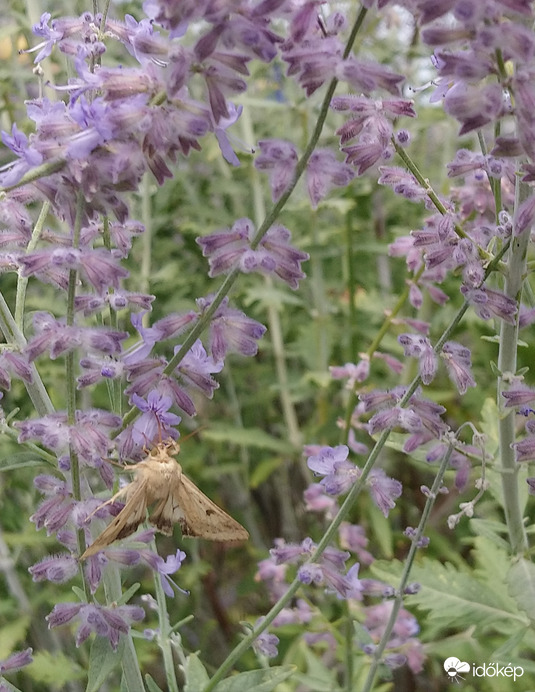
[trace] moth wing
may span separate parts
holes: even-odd
[[[147,495],[145,485],[146,481],[138,482],[134,481],[131,485],[132,491],[127,494],[127,501],[124,507],[107,527],[86,550],[79,559],[83,560],[93,555],[120,538],[124,538],[132,534],[145,519],[147,507]]]
[[[185,517],[183,512],[177,502],[175,495],[170,487],[167,496],[161,499],[151,514],[149,520],[159,531],[167,535],[171,535],[174,525],[179,523],[184,534]]]
[[[214,503],[190,480],[182,473],[179,482],[172,488],[173,500],[173,506],[177,507],[176,517],[175,521],[180,524],[183,535],[189,537],[198,537],[213,541],[234,542],[247,540],[249,535],[245,528]]]

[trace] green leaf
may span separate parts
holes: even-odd
[[[214,692],[253,692],[269,692],[274,689],[276,685],[280,683],[292,675],[296,669],[294,665],[286,665],[265,669],[243,672],[223,680],[215,686]]]
[[[532,622],[535,622],[535,565],[531,562],[523,558],[519,558],[511,567],[507,576],[506,581],[509,593],[516,603],[519,609],[527,615]]]
[[[108,639],[104,637],[96,636],[91,646],[88,673],[88,680],[86,692],[98,692],[112,671],[121,664],[124,646],[124,640],[121,636],[117,651],[113,650]]]
[[[82,680],[85,676],[85,671],[73,661],[59,651],[52,653],[44,651],[40,651],[33,654],[33,660],[31,664],[24,669],[29,676],[43,687],[50,691],[66,689],[67,685],[75,680]]]
[[[264,482],[281,466],[282,460],[281,456],[269,457],[256,464],[250,476],[249,484],[252,489],[256,488]]]
[[[217,442],[225,442],[241,446],[263,449],[281,453],[289,453],[293,451],[291,446],[286,442],[273,437],[268,434],[259,428],[250,428],[246,429],[237,427],[219,427],[214,425],[202,433],[204,438]]]
[[[0,660],[4,660],[10,656],[16,648],[17,643],[25,639],[31,622],[30,617],[25,615],[18,617],[8,624],[4,625],[0,630]]]
[[[145,680],[147,687],[148,692],[163,692],[163,691],[156,683],[150,674],[145,675]]]
[[[123,605],[129,602],[133,595],[137,592],[140,587],[140,583],[135,583],[121,596],[119,600],[117,600],[117,605]]]
[[[336,675],[335,671],[324,664],[318,656],[307,647],[303,647],[302,652],[306,661],[306,673],[295,673],[295,679],[303,685],[311,692],[333,692],[340,689],[336,679]]]
[[[193,653],[187,657],[184,673],[186,681],[184,692],[198,692],[203,689],[209,683],[209,677],[204,666],[201,662],[197,654]]]

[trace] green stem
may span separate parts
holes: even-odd
[[[15,309],[14,319],[19,329],[23,333],[23,321],[25,306],[25,300],[28,281],[28,277],[22,277],[19,271],[17,282]],[[50,208],[50,202],[45,201],[42,206],[39,216],[34,226],[31,238],[26,248],[26,254],[29,254],[36,246],[39,239],[47,216]]]
[[[24,175],[16,184],[4,188],[0,186],[0,193],[7,192],[17,189],[27,184],[48,176],[60,171],[66,165],[66,161],[62,159],[58,159],[56,160],[48,161],[40,165],[33,168]]]
[[[135,648],[130,632],[124,635],[124,648],[122,653],[121,664],[126,692],[145,692],[142,676]],[[104,571],[103,580],[104,591],[107,604],[116,603],[121,599],[122,591],[121,578],[119,568],[109,562]]]
[[[42,416],[53,412],[54,408],[47,391],[37,370],[35,363],[31,363],[30,366],[32,373],[32,382],[23,381],[25,387],[37,413]],[[22,351],[27,343],[23,334],[18,327],[7,303],[3,295],[0,292],[0,329],[4,335],[6,342],[14,343]]]
[[[75,350],[70,350],[65,357],[66,383],[66,405],[68,426],[74,427],[76,423],[76,384],[75,361]],[[69,327],[74,325],[76,287],[77,283],[77,271],[72,268],[69,272],[67,295],[66,323]],[[71,443],[69,449],[72,490],[73,496],[77,502],[81,502],[81,483],[78,457]],[[78,193],[76,214],[73,231],[73,247],[78,248],[85,201],[82,193]],[[78,550],[80,555],[85,551],[85,539],[83,529],[78,529],[76,533]],[[79,567],[84,591],[87,601],[88,593],[83,567],[81,562]]]
[[[502,320],[501,324],[498,362],[499,376],[497,384],[498,406],[502,413],[499,419],[499,437],[500,463],[502,472],[501,479],[505,517],[508,530],[512,554],[524,552],[528,545],[522,514],[522,508],[519,497],[518,476],[519,469],[512,446],[515,440],[515,410],[505,410],[501,398],[501,392],[506,389],[517,369],[518,315],[515,324],[510,324]],[[505,283],[505,294],[520,306],[522,286],[525,277],[527,250],[531,229],[527,229],[519,236],[513,237],[510,246],[507,277]],[[519,205],[533,193],[528,185],[518,182],[516,193],[515,208],[518,213]]]

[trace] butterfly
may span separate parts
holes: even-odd
[[[126,498],[125,506],[107,527],[84,552],[80,559],[83,560],[95,554],[115,541],[131,535],[146,518],[147,508],[156,505],[148,519],[160,532],[170,535],[175,524],[180,525],[183,536],[202,538],[213,541],[234,542],[247,540],[249,535],[245,528],[214,503],[182,472],[182,468],[173,457],[180,453],[180,446],[174,439],[169,439],[156,445],[146,458],[137,464],[123,467],[135,474],[133,481],[123,488],[104,504],[107,504],[122,496]]]

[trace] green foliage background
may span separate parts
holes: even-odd
[[[280,535],[289,540],[320,537],[325,525],[319,517],[305,513],[302,492],[313,479],[302,458],[300,444],[337,444],[337,419],[343,414],[347,391],[329,376],[328,366],[357,361],[373,339],[384,317],[406,285],[405,261],[388,257],[388,243],[420,226],[424,210],[401,200],[365,177],[334,193],[313,212],[303,187],[298,188],[279,221],[292,230],[293,243],[310,254],[306,279],[297,292],[258,275],[242,276],[231,298],[233,304],[269,327],[256,358],[230,357],[212,401],[197,401],[199,415],[182,426],[202,429],[183,445],[180,464],[201,488],[246,524],[253,538],[248,546],[229,550],[176,537],[158,539],[162,556],[182,545],[189,558],[175,578],[188,593],[169,603],[171,622],[185,622],[178,630],[187,659],[181,663],[189,673],[187,692],[198,690],[240,637],[240,620],[251,624],[270,608],[266,591],[255,578],[256,566]],[[302,150],[314,125],[321,94],[307,101],[285,77],[284,65],[256,66],[251,89],[240,101],[245,112],[234,131],[241,167],[233,170],[222,160],[215,141],[204,141],[203,150],[179,161],[175,178],[160,188],[150,179],[134,203],[140,220],[150,216],[150,239],[138,238],[129,262],[127,289],[147,291],[157,296],[151,320],[194,307],[195,298],[214,292],[221,282],[207,278],[207,265],[194,239],[230,225],[243,215],[258,221],[271,199],[266,179],[255,171],[250,147],[267,136],[290,138]],[[438,503],[429,527],[430,547],[419,560],[412,577],[423,585],[420,593],[407,599],[407,607],[418,616],[428,658],[424,672],[417,677],[402,673],[379,689],[444,690],[448,687],[441,665],[449,654],[476,661],[503,659],[524,666],[526,677],[535,675],[533,621],[535,617],[534,578],[531,563],[508,564],[497,481],[479,506],[478,517],[449,531],[445,518],[474,493],[471,486],[464,497],[453,491]],[[0,438],[0,558],[0,661],[30,640],[36,651],[34,663],[11,681],[29,692],[84,689],[90,644],[75,650],[70,628],[48,632],[43,619],[57,602],[74,599],[70,584],[32,583],[28,567],[58,548],[28,520],[40,501],[32,478],[50,470],[37,454]],[[368,574],[395,583],[408,546],[402,530],[417,523],[423,502],[419,486],[432,483],[433,470],[418,454],[408,460],[393,437],[380,465],[404,484],[403,496],[387,521],[365,496],[360,499],[351,519],[365,527],[376,562]],[[340,681],[324,650],[306,646],[297,625],[280,628],[280,668],[262,674],[252,651],[239,664],[251,676],[217,690],[338,690]],[[443,374],[426,393],[447,408],[450,421],[472,420],[487,431],[491,456],[496,423],[495,396],[488,363],[495,358],[494,327],[468,315],[455,338],[472,349],[476,388],[460,399]],[[8,131],[15,120],[24,130],[22,100],[36,94],[29,56],[18,56],[14,47],[35,42],[28,29],[36,9],[12,1],[0,32],[0,123]],[[448,187],[444,165],[458,145],[454,124],[444,121],[442,111],[425,103],[427,97],[417,95],[419,118],[411,124],[411,154],[437,191]],[[370,23],[363,48],[418,83],[424,81],[426,65],[419,56],[417,36],[410,40],[410,28]],[[336,627],[347,607],[318,591],[305,594],[318,613],[309,629],[330,631],[344,653],[344,639]],[[436,339],[462,303],[457,284],[450,278],[443,287],[451,299],[442,309],[428,301],[424,309]],[[52,288],[29,284],[27,321],[37,309],[63,315],[64,298]],[[56,407],[63,408],[62,363],[40,359],[37,364]],[[135,645],[144,670],[164,690],[158,649],[140,634]],[[375,360],[370,381],[380,389],[411,381],[416,364],[408,363],[399,379]],[[20,420],[32,415],[23,387],[17,381],[2,402],[6,411]],[[137,567],[124,572],[125,583],[142,585],[132,601],[152,589],[149,571]],[[403,358],[396,336],[406,329],[402,324],[384,338],[380,349]],[[321,144],[332,145],[341,116],[331,112]],[[505,681],[484,680],[477,691],[520,689]],[[90,392],[93,405],[104,408],[110,403],[105,385]],[[112,669],[93,689],[118,690],[118,676]],[[355,690],[365,674],[366,660],[354,651]],[[14,276],[1,276],[1,289],[9,303],[13,300]],[[59,83],[64,77],[62,55],[53,55],[50,68]],[[521,351],[521,364],[530,364],[534,355],[531,342]],[[139,17],[139,5],[125,2],[116,9]],[[283,401],[292,403],[298,428],[289,422]],[[286,364],[288,381],[281,381],[276,359]],[[54,2],[54,14],[75,12]],[[282,349],[273,339],[274,327],[280,328]],[[150,272],[139,274],[149,252]],[[130,329],[128,314],[123,314],[121,328]],[[157,627],[149,614],[145,627]],[[10,158],[0,150],[1,164]]]

